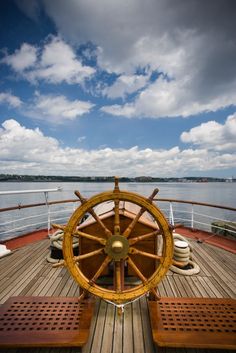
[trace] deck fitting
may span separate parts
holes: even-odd
[[[89,334],[90,324],[93,313],[94,302],[89,300],[80,301],[75,297],[12,297],[3,304],[0,309],[0,347],[34,347],[38,346],[43,347],[62,347],[83,346],[87,341]]]
[[[154,341],[158,346],[173,347],[198,348],[236,349],[236,300],[228,298],[227,299],[209,298],[161,298],[161,301],[151,301],[148,303],[151,320],[152,332]]]

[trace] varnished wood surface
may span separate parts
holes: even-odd
[[[151,335],[150,322],[146,298],[142,298],[125,308],[124,315],[120,317],[113,306],[97,299],[95,313],[92,321],[88,343],[84,348],[30,348],[4,349],[0,352],[9,353],[104,353],[152,353],[156,352],[165,353],[212,353],[212,350],[172,348],[158,348],[154,347]],[[10,256],[0,259],[0,302],[2,303],[12,296],[79,296],[79,288],[64,268],[54,268],[45,260],[49,250],[49,239],[29,245],[13,252]],[[201,244],[191,241],[194,250],[193,255],[194,259],[199,265],[202,271],[196,276],[180,276],[169,272],[158,288],[160,296],[179,297],[185,297],[236,298],[236,266],[235,255],[224,250],[205,244]],[[227,352],[227,350],[214,350],[214,352]]]
[[[88,300],[83,300],[79,301],[77,297],[56,297],[34,296],[16,296],[8,299],[0,308],[0,346],[5,348],[14,347],[80,347],[84,346],[88,339],[90,326],[94,308],[94,299]]]
[[[204,348],[218,348],[236,350],[236,333],[235,329],[236,317],[236,300],[231,298],[171,298],[163,297],[158,301],[149,301],[148,303],[152,329],[153,338],[157,345],[163,347],[179,347]]]

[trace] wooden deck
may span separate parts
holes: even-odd
[[[88,353],[152,353],[156,352],[165,353],[190,353],[213,352],[209,350],[172,348],[160,348],[154,347],[151,335],[150,322],[146,298],[144,297],[126,306],[124,316],[119,316],[115,307],[97,299],[95,313],[92,321],[89,339],[85,347],[81,348],[35,348],[1,349],[5,353],[73,353],[77,352]],[[0,303],[4,303],[10,296],[79,296],[79,289],[77,285],[64,268],[54,269],[45,259],[48,253],[49,239],[41,241],[16,250],[10,255],[0,260]],[[180,276],[169,272],[158,288],[159,294],[163,296],[174,297],[187,297],[236,298],[236,266],[235,255],[222,249],[206,244],[200,244],[195,241],[190,241],[194,249],[193,255],[194,261],[199,264],[201,271],[197,276]],[[225,349],[218,352],[227,352]]]

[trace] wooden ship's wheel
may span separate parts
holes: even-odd
[[[156,294],[155,288],[166,273],[172,263],[173,249],[173,241],[170,226],[162,213],[152,202],[158,190],[157,188],[149,198],[145,198],[133,192],[120,191],[116,177],[114,190],[100,193],[87,200],[82,197],[78,191],[74,193],[80,198],[81,204],[72,215],[64,230],[63,251],[64,263],[78,284],[85,291],[118,305],[123,305],[149,292]],[[79,238],[79,256],[73,256],[73,237]],[[84,221],[86,215],[90,216]],[[111,283],[107,281],[110,277]]]

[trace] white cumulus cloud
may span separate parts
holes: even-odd
[[[236,81],[235,84],[235,90],[230,93],[221,93],[213,98],[209,101],[199,101],[195,95],[191,88],[191,79],[187,78],[181,78],[183,79],[169,81],[160,76],[157,81],[149,85],[145,90],[141,91],[133,102],[120,105],[108,105],[101,108],[102,111],[118,116],[122,116],[130,118],[133,117],[149,117],[156,118],[181,116],[186,117],[204,112],[215,111],[224,107],[226,107],[232,104],[233,101],[236,106]]]
[[[25,109],[24,114],[30,117],[34,118],[38,120],[43,120],[51,124],[62,124],[75,119],[89,112],[93,108],[93,104],[89,102],[77,100],[68,100],[65,96],[61,95],[42,95],[37,93],[32,103]]]
[[[192,128],[187,132],[183,132],[181,135],[181,140],[185,143],[190,143],[194,145],[200,146],[211,149],[218,150],[223,150],[236,151],[236,113],[229,116],[226,120],[224,124],[221,124],[215,121],[209,121],[198,126]]]
[[[16,50],[14,54],[8,55],[3,59],[2,58],[2,63],[4,63],[10,66],[17,72],[21,72],[35,65],[37,60],[37,48],[27,43],[23,43],[20,49]]]
[[[1,171],[4,173],[17,173],[57,175],[107,175],[134,176],[141,175],[164,176],[178,176],[189,175],[189,172],[200,171],[206,172],[231,168],[236,166],[236,154],[222,153],[218,151],[210,151],[205,148],[180,150],[178,146],[169,149],[155,150],[149,148],[145,149],[140,149],[136,146],[128,149],[113,149],[108,147],[97,150],[87,150],[79,148],[62,147],[56,139],[44,135],[38,128],[34,129],[28,129],[21,125],[14,119],[4,121],[0,130],[0,151]]]
[[[11,94],[12,93],[7,93],[4,92],[0,93],[0,104],[2,104],[6,103],[15,108],[20,107],[22,104],[22,102],[20,98],[16,96]]]
[[[59,147],[57,140],[50,137],[44,136],[42,132],[37,128],[34,130],[25,128],[25,127],[20,125],[15,119],[11,119],[6,121],[2,124],[2,128],[0,130],[0,154],[2,162],[6,161],[6,163],[15,161],[18,166],[22,163],[24,164],[31,163],[37,163],[46,159],[48,145],[51,153],[56,151]],[[20,174],[20,169],[18,171]]]
[[[97,62],[100,67],[110,73],[115,73],[124,77],[134,76],[139,68],[163,74],[164,80],[160,78],[155,82],[146,86],[142,86],[142,92],[130,103],[118,106],[104,106],[103,111],[116,115],[120,115],[128,117],[151,117],[156,118],[170,116],[187,116],[207,111],[214,111],[230,105],[236,105],[236,72],[235,68],[236,56],[235,33],[236,29],[235,20],[235,2],[230,0],[201,1],[197,0],[180,0],[177,5],[171,0],[148,0],[144,2],[140,0],[123,2],[104,0],[97,1],[75,0],[53,0],[49,1],[43,0],[45,10],[55,23],[59,31],[66,38],[77,44],[92,42],[97,46]],[[107,91],[107,97],[114,98],[119,95],[123,97],[132,89],[130,84],[119,79]]]
[[[33,83],[35,83],[39,80],[43,80],[55,84],[65,82],[69,84],[80,83],[95,73],[95,69],[91,67],[82,64],[80,60],[78,60],[76,54],[72,48],[59,37],[51,36],[49,38],[42,48],[33,46],[26,43],[23,43],[20,49],[15,51],[13,54],[5,56],[2,62],[8,65],[23,77]]]
[[[115,82],[111,86],[107,87],[103,90],[103,94],[112,99],[120,97],[125,98],[126,95],[133,93],[146,86],[150,77],[147,75],[120,75]]]

